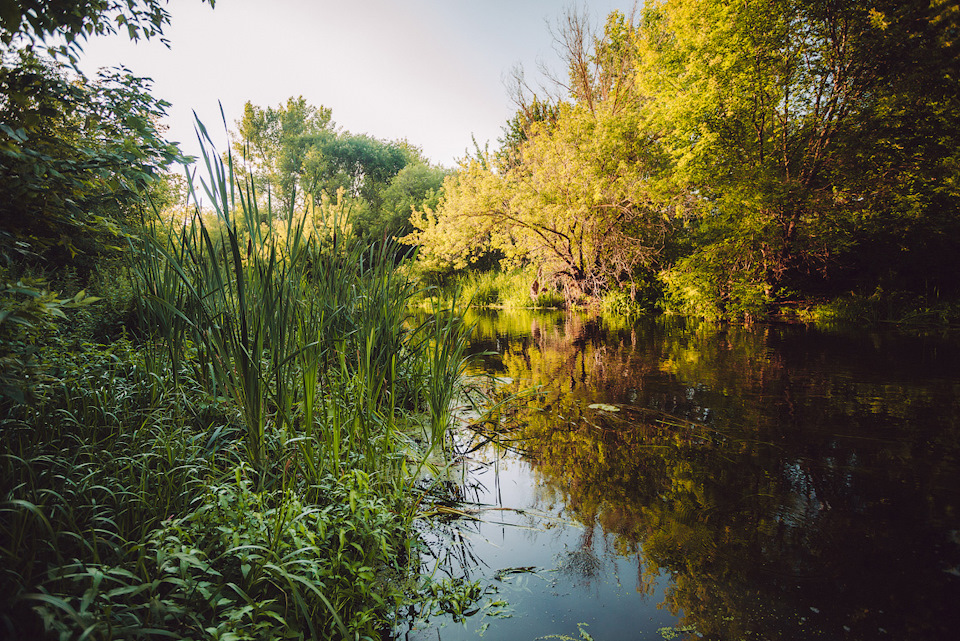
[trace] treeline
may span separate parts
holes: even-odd
[[[613,12],[596,32],[584,16],[568,12],[557,34],[566,58],[568,76],[535,90],[518,77],[518,112],[506,127],[498,149],[465,160],[457,173],[447,179],[440,204],[413,217],[417,230],[407,241],[421,246],[421,266],[437,277],[494,263],[526,268],[536,285],[562,291],[569,302],[582,302],[618,292],[675,311],[708,317],[755,318],[785,304],[802,304],[852,293],[868,297],[908,296],[920,305],[957,297],[960,248],[960,87],[958,83],[960,11],[946,0],[896,2],[663,0],[649,3],[634,17]]]

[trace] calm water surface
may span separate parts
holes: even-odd
[[[490,312],[477,317],[476,349],[481,370],[497,376],[496,397],[542,386],[497,416],[499,441],[467,454],[463,485],[472,519],[458,518],[427,534],[439,550],[436,575],[478,580],[487,590],[478,612],[461,623],[446,615],[420,621],[402,636],[408,639],[695,639],[960,639],[960,338],[957,334],[814,330],[796,325],[763,325],[747,328],[691,324],[675,319],[642,320],[635,324],[576,315]]]

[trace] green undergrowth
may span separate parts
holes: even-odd
[[[925,326],[942,327],[960,325],[960,300],[943,297],[919,295],[908,292],[885,292],[879,288],[869,295],[853,293],[837,297],[832,300],[804,305],[790,305],[779,310],[782,316],[825,325],[866,325],[895,324],[903,326]]]
[[[234,176],[231,162],[205,152],[204,201],[215,211],[183,220],[150,219],[131,239],[127,264],[105,267],[97,297],[59,298],[37,281],[7,286],[0,295],[0,346],[4,377],[0,398],[0,624],[1,638],[62,639],[378,639],[394,626],[399,611],[437,598],[423,570],[415,523],[434,496],[448,449],[452,407],[464,384],[470,327],[451,306],[412,323],[407,310],[417,289],[394,269],[389,248],[371,249],[343,242],[326,219],[263,210],[253,187]]]
[[[525,270],[502,271],[492,270],[483,272],[466,271],[452,278],[438,290],[441,304],[448,305],[454,298],[469,301],[472,307],[482,307],[506,309],[540,308],[545,309],[562,309],[565,305],[565,300],[562,292],[552,287],[537,287],[534,295],[531,286],[537,278],[536,274]],[[427,307],[433,304],[433,299],[425,294],[413,300],[421,307]]]

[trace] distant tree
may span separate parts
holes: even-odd
[[[373,210],[379,210],[381,203],[381,192],[386,188],[390,181],[409,161],[408,149],[402,144],[386,142],[364,135],[355,135],[343,133],[329,143],[324,150],[329,169],[328,179],[331,185],[345,188],[350,195],[363,198]]]
[[[366,209],[363,217],[355,223],[355,230],[370,242],[393,239],[405,236],[413,232],[414,228],[410,221],[412,212],[426,208],[437,208],[444,179],[449,172],[422,162],[415,162],[405,166],[390,181],[386,188],[380,192],[380,205],[378,210]]]
[[[305,198],[312,194],[319,195],[318,182],[322,184],[329,172],[329,164],[325,151],[332,143],[336,136],[331,109],[322,106],[318,107],[310,106],[302,96],[296,98],[290,97],[286,103],[276,108],[255,106],[249,101],[245,104],[243,117],[237,122],[238,131],[234,146],[246,170],[255,179],[262,196],[270,196],[278,201],[278,207],[271,208],[276,212],[284,212],[292,208],[303,207]]]
[[[362,207],[356,208],[367,219],[379,218],[382,194],[396,174],[420,152],[405,142],[386,142],[364,135],[356,135],[336,129],[330,108],[312,106],[302,97],[288,99],[285,105],[265,108],[246,103],[243,117],[237,123],[237,131],[233,146],[245,169],[255,182],[261,199],[269,198],[274,201],[271,209],[276,216],[317,206],[325,195],[332,199],[342,189],[346,197],[362,201]]]

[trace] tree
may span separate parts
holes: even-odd
[[[96,79],[84,83],[72,81],[64,67],[25,51],[0,66],[0,254],[8,263],[42,258],[61,265],[80,253],[97,253],[116,244],[123,225],[133,221],[132,215],[148,187],[159,178],[164,167],[180,158],[177,148],[163,140],[158,123],[168,104],[149,95],[149,81],[117,70],[102,70]]]
[[[912,210],[905,218],[926,219],[934,212],[910,197],[932,178],[930,164],[906,158],[897,149],[918,149],[917,140],[902,127],[891,129],[892,103],[926,105],[913,113],[956,142],[956,79],[944,83],[942,48],[935,37],[926,39],[932,23],[928,3],[843,3],[826,0],[730,3],[712,0],[669,0],[647,6],[638,33],[637,89],[646,97],[647,128],[662,132],[662,145],[672,159],[670,178],[677,187],[695,196],[699,204],[694,234],[695,251],[663,274],[676,303],[685,310],[711,315],[759,313],[773,299],[830,282],[837,270],[855,264],[857,248],[887,233],[898,234],[904,219],[889,194]],[[936,107],[906,81],[907,67],[914,78],[934,79],[942,102]],[[939,145],[934,155],[942,159],[950,143]]]
[[[530,99],[520,98],[520,107],[514,116],[506,124],[503,128],[503,136],[498,140],[499,147],[496,157],[496,162],[502,166],[515,166],[521,162],[521,146],[529,140],[533,126],[537,123],[545,122],[551,125],[555,123],[559,115],[559,109],[558,105],[540,99],[535,95]]]
[[[90,80],[56,61],[63,54],[75,62],[83,40],[90,35],[112,33],[125,26],[130,39],[160,37],[170,17],[160,0],[86,0],[77,3],[60,0],[6,0],[0,3],[0,203],[0,257],[9,262],[42,259],[61,264],[82,252],[96,253],[113,245],[136,205],[142,204],[146,190],[156,183],[166,165],[181,159],[177,148],[163,140],[160,120],[169,104],[150,95],[150,81],[130,75],[126,70],[106,70]],[[42,58],[37,52],[57,37],[63,37],[65,45],[45,47],[54,58]]]
[[[631,97],[632,32],[621,13],[611,14],[602,36],[587,38],[586,26],[571,17],[567,38],[572,100],[553,104],[520,95],[521,109],[507,125],[499,154],[465,161],[457,175],[447,179],[438,209],[423,211],[411,220],[418,230],[404,241],[421,245],[421,258],[429,269],[461,269],[493,251],[501,253],[507,265],[532,265],[538,273],[534,289],[551,282],[560,286],[570,301],[599,297],[623,281],[631,283],[656,270],[668,243],[676,204],[662,197],[655,180],[663,164],[655,136],[643,129],[637,97]],[[591,53],[582,49],[588,40],[594,44]]]
[[[276,212],[304,211],[319,204],[325,195],[333,199],[341,188],[347,197],[361,200],[365,216],[376,218],[380,214],[381,195],[391,180],[417,153],[409,144],[402,142],[386,142],[364,135],[356,135],[336,129],[330,108],[312,106],[302,97],[288,99],[284,106],[261,108],[247,101],[243,117],[238,121],[234,149],[243,160],[244,169],[253,177],[261,198],[276,199],[279,204],[269,209]]]
[[[656,154],[638,126],[637,112],[612,113],[601,109],[595,114],[578,105],[562,104],[556,122],[534,124],[529,140],[522,145],[519,164],[503,168],[486,166],[476,159],[462,166],[458,174],[447,179],[437,211],[425,211],[411,220],[418,230],[404,241],[422,245],[422,258],[433,266],[465,267],[490,249],[502,252],[508,265],[533,264],[539,271],[538,285],[555,281],[571,300],[600,296],[619,281],[632,279],[638,271],[655,266],[663,251],[670,222],[663,205],[656,201],[648,177],[656,173]]]
[[[389,182],[388,186],[379,193],[380,206],[378,212],[367,208],[363,217],[356,221],[354,230],[369,242],[374,242],[406,236],[414,231],[410,219],[413,212],[425,208],[436,209],[444,179],[449,174],[446,170],[421,162],[413,162],[403,167]]]
[[[280,206],[273,211],[285,212],[304,205],[304,199],[311,195],[318,196],[330,169],[325,151],[332,143],[336,135],[331,108],[309,106],[304,97],[288,98],[286,105],[264,108],[255,106],[249,101],[245,104],[243,117],[237,123],[237,139],[234,146],[246,169],[254,178],[261,193],[277,198]]]
[[[381,192],[389,182],[409,161],[408,149],[404,145],[379,140],[365,135],[353,135],[344,133],[332,140],[325,150],[330,169],[329,174],[332,183],[339,187],[343,186],[350,195],[362,198],[373,210],[379,210],[381,202]]]
[[[1,0],[0,5],[0,40],[8,46],[19,38],[34,44],[54,35],[61,35],[67,44],[57,48],[59,52],[73,56],[80,47],[80,41],[91,35],[115,34],[118,28],[126,28],[130,40],[148,39],[162,36],[163,27],[171,20],[162,0],[40,0]],[[216,0],[205,0],[213,7]]]

